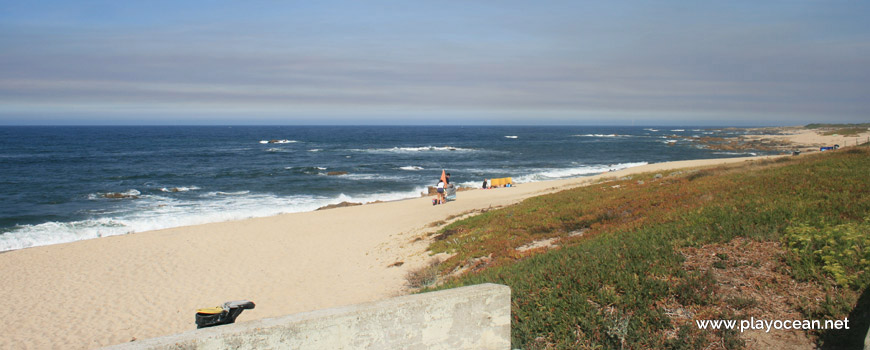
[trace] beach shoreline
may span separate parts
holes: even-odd
[[[0,295],[14,302],[0,324],[5,333],[0,342],[0,348],[93,348],[186,331],[195,328],[194,313],[197,308],[214,306],[229,300],[248,299],[257,303],[257,308],[243,313],[238,322],[384,299],[410,292],[404,277],[410,272],[427,265],[433,257],[428,254],[429,234],[451,219],[517,203],[527,198],[635,174],[740,163],[783,156],[704,159],[656,163],[584,177],[528,183],[509,188],[458,192],[458,201],[432,207],[430,197],[414,198],[323,210],[173,228],[9,251],[0,255],[0,269],[6,277],[0,288]],[[808,133],[782,136],[802,149],[822,143],[838,142],[833,136],[818,138]]]

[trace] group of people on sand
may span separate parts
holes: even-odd
[[[450,190],[454,188],[454,185],[450,183],[450,175],[451,174],[442,169],[442,174],[435,188],[436,192],[436,198],[431,199],[433,205],[443,204],[447,202],[447,197]],[[501,182],[502,186],[494,186],[490,179],[483,179],[482,189],[488,189],[500,187],[512,187],[513,185],[509,177],[507,183]]]
[[[446,170],[442,170],[442,174],[437,183],[435,190],[436,197],[432,199],[432,204],[434,205],[447,203],[447,196],[455,196],[455,189],[454,185],[450,183],[450,173],[446,172]],[[514,187],[510,177],[505,178],[495,179],[484,179],[482,185],[482,189],[488,189],[502,187]],[[451,200],[455,200],[455,198],[451,198]]]

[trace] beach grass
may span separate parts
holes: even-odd
[[[870,322],[856,310],[860,300],[868,299],[870,248],[870,180],[870,149],[861,147],[815,155],[748,162],[742,165],[666,174],[644,174],[528,199],[522,203],[455,222],[436,232],[431,251],[456,254],[439,265],[442,276],[448,276],[439,289],[489,282],[505,284],[512,288],[512,340],[514,348],[703,348],[715,342],[726,348],[741,348],[745,341],[734,331],[699,330],[692,319],[739,319],[764,311],[771,301],[746,295],[720,293],[723,273],[770,264],[787,277],[787,281],[764,277],[754,281],[768,290],[784,290],[791,283],[800,283],[824,298],[795,297],[793,305],[806,319],[840,319],[852,315],[853,332],[831,331],[810,334],[819,343],[849,347],[861,343]],[[737,252],[770,243],[775,252],[739,264],[731,254],[708,254],[715,261],[705,268],[687,269],[686,249],[717,247],[739,241]],[[544,241],[558,243],[527,250],[518,248]]]
[[[812,123],[814,124],[809,124],[804,127],[809,129],[830,128],[861,128],[865,129],[870,128],[870,123],[865,123],[843,124],[836,124],[816,123]]]
[[[860,134],[868,131],[868,127],[850,127],[846,128],[840,128],[824,132],[823,135],[833,135],[852,136],[856,136]]]

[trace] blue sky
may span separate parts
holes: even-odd
[[[870,122],[870,20],[870,1],[732,1],[710,2],[676,1],[432,1],[0,1],[0,124],[496,124],[677,125],[795,125],[813,122]]]

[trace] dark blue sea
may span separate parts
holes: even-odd
[[[83,127],[61,126],[53,127],[0,127],[0,251],[180,226],[314,210],[325,205],[343,202],[367,202],[417,197],[437,181],[443,168],[452,174],[452,183],[478,187],[484,178],[511,177],[518,183],[584,176],[650,163],[691,159],[746,156],[754,154],[719,152],[704,148],[691,140],[691,136],[729,135],[732,131],[684,127],[611,127],[373,126],[119,126]]]

